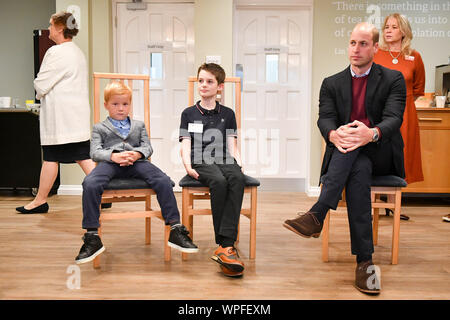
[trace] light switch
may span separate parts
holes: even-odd
[[[220,66],[221,62],[221,56],[206,56],[206,63],[212,63],[219,64]]]

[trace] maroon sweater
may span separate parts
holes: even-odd
[[[367,116],[365,108],[365,97],[366,93],[367,83],[368,76],[361,77],[352,77],[352,109],[350,118],[350,122],[357,120],[364,123],[367,127],[371,127],[370,122]]]
[[[365,98],[367,85],[368,75],[361,77],[352,77],[352,109],[350,117],[350,122],[357,120],[363,123],[368,127],[371,128],[370,122],[367,116],[365,108]],[[376,128],[380,137],[381,139],[381,131],[377,126]],[[327,137],[329,137],[330,132]]]

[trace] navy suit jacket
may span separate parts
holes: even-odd
[[[365,108],[371,127],[378,127],[381,132],[381,137],[377,143],[368,143],[367,148],[380,148],[389,144],[392,150],[395,174],[401,177],[405,176],[403,152],[404,143],[400,132],[406,100],[406,87],[404,78],[401,72],[389,69],[377,64],[373,63],[368,79],[365,100]],[[324,79],[320,90],[319,113],[318,126],[326,142],[326,148],[322,164],[321,176],[326,173],[330,159],[335,147],[328,139],[330,131],[350,122],[352,106],[352,82],[350,69],[348,66],[345,70]]]

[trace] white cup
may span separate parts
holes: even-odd
[[[445,107],[446,97],[447,96],[437,96],[435,97],[436,101],[436,107],[439,108],[443,108]]]
[[[0,107],[8,108],[11,107],[11,97],[0,97]]]

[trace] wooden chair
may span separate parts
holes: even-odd
[[[193,217],[196,215],[212,215],[211,209],[202,209],[194,208],[194,200],[210,200],[209,188],[203,185],[202,183],[187,175],[180,180],[179,184],[182,189],[182,217],[183,223],[189,230],[191,238],[193,239]],[[250,208],[242,208],[241,213],[250,220],[250,244],[249,242],[250,259],[254,259],[256,255],[256,224],[257,202],[257,187],[261,184],[258,180],[244,174],[246,186],[243,192],[250,194]],[[235,104],[235,112],[238,130],[241,130],[241,81],[239,77],[230,77],[225,79],[225,83],[229,83],[234,84]],[[194,105],[194,85],[197,81],[197,77],[189,77],[188,82],[188,100],[189,106]],[[220,92],[220,99],[222,104],[224,100],[224,92]],[[187,260],[187,254],[182,253],[182,259]],[[238,147],[240,150],[240,134],[238,139]]]
[[[168,240],[170,232],[170,226],[166,226],[160,210],[153,210],[151,206],[152,196],[156,194],[145,181],[138,179],[112,179],[103,192],[101,203],[140,201],[145,201],[145,209],[140,211],[110,212],[100,210],[100,223],[101,227],[98,230],[100,238],[102,234],[103,222],[107,220],[139,218],[145,217],[145,244],[150,244],[151,240],[151,218],[156,217],[163,221],[164,231],[164,261],[170,261],[171,257],[171,249],[168,245]],[[128,87],[133,88],[133,81],[143,81],[144,113],[144,120],[148,135],[150,139],[150,128],[149,117],[150,113],[149,98],[149,75],[143,75],[123,74],[107,73],[94,73],[94,123],[100,122],[100,98],[102,95],[100,92],[100,79],[114,80],[124,82],[126,79]],[[93,262],[94,268],[100,268],[100,256],[97,256]],[[132,110],[129,115],[132,117]]]
[[[371,193],[371,198],[373,218],[373,241],[374,245],[377,245],[378,239],[379,208],[388,208],[392,209],[394,213],[392,242],[391,261],[392,264],[398,264],[399,243],[400,221],[401,206],[402,188],[406,187],[406,181],[398,176],[389,175],[387,176],[372,176]],[[328,263],[329,230],[331,211],[331,209],[325,218],[322,233],[322,260]],[[337,207],[346,207],[345,196],[345,190],[342,198]],[[383,195],[387,195],[387,202],[381,201],[380,198]]]

